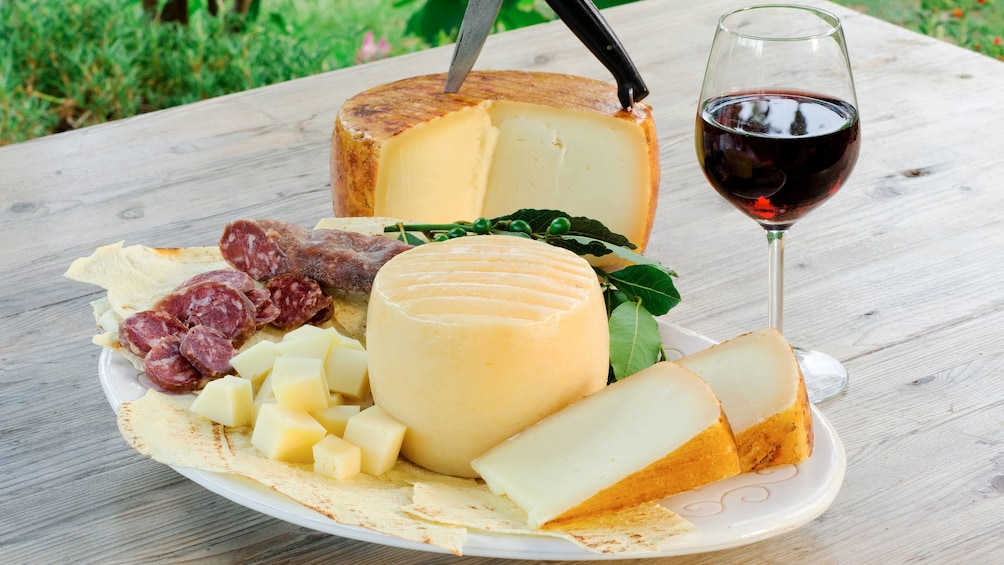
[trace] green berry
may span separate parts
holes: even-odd
[[[548,228],[547,233],[553,235],[562,235],[568,232],[571,227],[571,223],[568,218],[559,216],[553,219]]]
[[[515,220],[510,223],[509,230],[515,232],[527,234],[531,234],[532,232],[531,226],[524,220]]]
[[[445,233],[439,233],[434,236],[433,240],[436,242],[441,242],[450,239],[450,237]]]
[[[488,219],[484,217],[478,217],[473,223],[472,227],[475,233],[480,235],[484,235],[490,233],[492,228],[492,222]]]
[[[461,227],[454,227],[447,232],[448,237],[452,239],[452,238],[456,238],[463,237],[467,235],[467,230]]]

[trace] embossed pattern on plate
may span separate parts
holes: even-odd
[[[842,483],[846,464],[844,449],[834,429],[817,408],[813,406],[815,445],[810,459],[797,465],[786,465],[733,477],[665,499],[662,504],[694,523],[698,531],[672,539],[657,553],[630,557],[660,557],[707,552],[749,544],[796,529],[815,519],[828,508],[836,496]],[[441,549],[396,538],[357,527],[340,524],[250,480],[230,475],[175,467],[179,473],[205,488],[238,504],[284,521],[322,532],[362,541],[415,550],[442,553]],[[618,557],[591,553],[565,541],[552,538],[471,533],[463,547],[464,555],[516,559],[559,560],[604,560]],[[109,402],[115,410],[122,403],[140,398],[147,391],[137,371],[124,357],[106,349],[100,355],[98,368],[101,384]],[[672,358],[692,353],[714,344],[712,340],[684,328],[660,320],[660,329],[668,355]]]

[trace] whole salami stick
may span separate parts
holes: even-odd
[[[298,274],[314,279],[321,287],[352,293],[369,294],[376,272],[392,257],[410,248],[408,244],[390,238],[337,230],[309,230],[290,223],[265,219],[243,219],[232,222],[225,227],[219,245],[223,258],[232,266],[259,281],[266,281],[282,274]]]

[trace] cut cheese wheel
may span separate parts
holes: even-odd
[[[444,75],[417,76],[374,88],[349,99],[337,115],[332,144],[332,187],[334,211],[337,216],[386,216],[426,222],[449,222],[507,215],[521,208],[555,209],[596,219],[645,249],[656,209],[660,173],[655,125],[649,106],[639,103],[629,110],[620,109],[615,86],[597,80],[558,74],[515,71],[472,72],[458,94],[443,94]]]
[[[527,512],[530,525],[537,527],[627,507],[661,498],[737,474],[740,468],[734,440],[719,402],[708,385],[693,373],[671,362],[661,362],[614,384],[536,424],[490,450],[471,464],[495,494],[507,496]]]
[[[367,338],[370,384],[374,402],[408,427],[401,453],[415,463],[443,474],[474,477],[470,461],[511,435],[605,386],[608,370],[609,338],[604,303],[595,273],[583,259],[566,250],[522,237],[500,236],[470,236],[416,247],[393,258],[378,271],[369,302]]]
[[[733,429],[744,472],[782,464],[796,463],[808,458],[812,453],[813,437],[811,411],[801,371],[793,351],[781,333],[774,329],[767,328],[742,335],[681,359],[677,363],[693,371],[706,380],[718,396]]]

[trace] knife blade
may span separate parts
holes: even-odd
[[[457,92],[471,70],[498,16],[503,0],[469,0],[461,25],[444,87],[444,92],[451,93]]]

